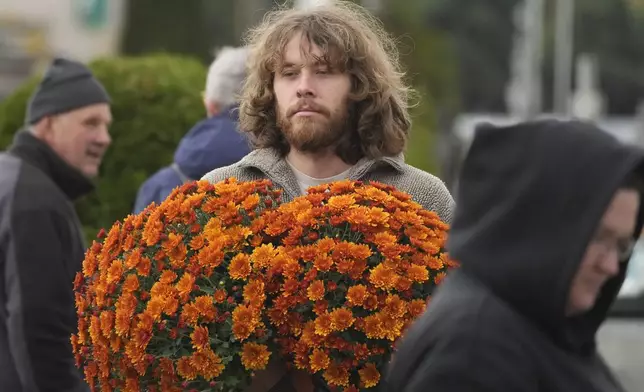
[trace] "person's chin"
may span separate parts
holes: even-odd
[[[585,298],[577,300],[570,308],[568,312],[568,316],[573,316],[581,314],[591,310],[594,306],[596,299],[597,298],[593,295],[588,294]]]
[[[590,310],[594,307],[596,299],[594,296],[593,298],[589,298],[580,308],[580,312],[578,313],[584,313]]]
[[[86,165],[80,170],[82,174],[86,177],[90,179],[92,179],[98,176],[99,171],[99,167],[95,165]]]

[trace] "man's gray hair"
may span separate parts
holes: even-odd
[[[210,66],[207,77],[205,95],[205,99],[219,104],[224,107],[230,106],[238,102],[239,96],[246,73],[246,63],[248,55],[248,49],[245,47],[231,47],[225,46],[218,51],[215,59]]]

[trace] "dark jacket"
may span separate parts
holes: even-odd
[[[143,183],[139,190],[135,204],[134,213],[140,212],[152,202],[159,204],[169,195],[174,188],[190,181],[198,180],[209,171],[235,163],[250,152],[250,146],[246,137],[238,131],[238,109],[234,107],[224,111],[220,114],[203,120],[193,127],[182,139],[174,155],[174,163],[159,170]]]
[[[80,372],[75,366],[70,340],[77,327],[73,285],[75,274],[80,271],[85,249],[80,225],[72,201],[93,189],[92,183],[80,173],[70,167],[46,145],[27,132],[23,131],[18,133],[11,148],[0,156],[0,392],[74,392],[88,390]]]
[[[618,186],[644,159],[643,151],[619,143],[611,136],[588,124],[548,121],[531,123],[500,129],[484,129],[477,132],[462,171],[455,215],[448,244],[450,254],[462,263],[462,268],[452,273],[436,291],[427,311],[408,331],[395,354],[387,376],[388,391],[401,392],[475,392],[606,392],[623,390],[596,350],[595,336],[624,279],[625,263],[620,274],[606,283],[593,309],[579,316],[566,318],[565,309],[571,282],[594,231]],[[636,233],[641,230],[643,219],[639,216]]]

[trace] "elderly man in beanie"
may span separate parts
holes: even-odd
[[[29,102],[25,129],[19,131],[8,151],[0,155],[0,392],[84,391],[88,388],[75,365],[69,337],[76,329],[76,318],[72,283],[76,273],[80,271],[85,249],[81,227],[72,202],[93,189],[92,178],[97,175],[102,158],[111,141],[108,130],[111,121],[110,98],[103,87],[83,64],[65,59],[55,59]]]

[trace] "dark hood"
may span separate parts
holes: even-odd
[[[594,336],[615,299],[623,281],[627,263],[622,264],[622,273],[606,283],[593,309],[578,317],[566,318],[565,311],[569,288],[589,241],[614,193],[626,177],[635,170],[641,171],[644,154],[640,149],[622,144],[610,135],[589,124],[579,122],[539,121],[502,128],[487,127],[478,129],[463,166],[457,198],[457,208],[450,235],[448,247],[451,255],[462,263],[462,271],[480,281],[555,340],[557,344],[578,352],[594,349]],[[642,225],[641,209],[636,232],[640,232]]]
[[[236,107],[232,107],[215,116],[205,119],[194,126],[182,139],[175,152],[174,159],[184,174],[192,179],[199,179],[212,170],[233,164],[250,152],[250,145],[245,135],[238,131],[238,111]]]

